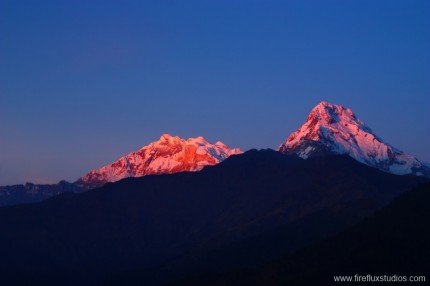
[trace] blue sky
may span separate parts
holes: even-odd
[[[27,182],[55,182],[61,179],[73,181],[91,169],[100,167],[159,138],[162,133],[190,137],[203,136],[210,141],[220,140],[232,147],[249,148],[275,148],[304,122],[310,110],[322,100],[348,106],[385,141],[425,161],[430,161],[429,107],[430,101],[430,1],[129,1],[0,1],[0,185]]]

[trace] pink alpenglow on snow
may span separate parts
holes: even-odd
[[[108,182],[114,182],[129,177],[140,177],[148,175],[161,174],[170,174],[178,172],[191,171],[198,171],[209,165],[214,165],[219,163],[232,155],[243,153],[239,148],[230,149],[223,143],[219,141],[212,145],[202,137],[183,139],[177,136],[174,137],[169,134],[163,134],[158,141],[153,142],[137,151],[129,154],[121,158],[117,161],[113,163],[96,170],[91,171],[79,179],[77,183],[87,188],[92,188],[100,186]]]
[[[417,158],[391,146],[375,135],[367,125],[357,118],[351,109],[323,101],[313,108],[306,121],[296,132],[292,133],[284,143],[279,148],[280,152],[288,154],[296,154],[300,157],[305,159],[309,157],[327,154],[346,154],[360,162],[383,171],[399,175],[410,174],[430,176],[430,169],[420,162]]]

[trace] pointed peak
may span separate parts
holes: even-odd
[[[203,142],[207,142],[205,138],[203,136],[199,136],[194,138],[190,138],[186,141],[194,141]]]
[[[351,109],[343,106],[322,101],[312,109],[307,120],[297,131],[292,133],[283,144],[279,147],[279,151],[289,154],[296,154],[303,158],[328,154],[345,154],[350,156],[358,161],[386,172],[397,174],[421,173],[428,174],[428,173],[418,159],[399,150],[386,143],[376,136],[370,128],[356,117]]]
[[[223,142],[219,141],[218,141],[214,144],[217,146],[226,147],[226,146]]]
[[[341,119],[346,117],[354,121],[358,120],[357,119],[353,111],[349,108],[343,106],[330,103],[326,101],[322,101],[312,109],[307,120],[308,121],[320,121],[322,120],[329,124],[341,121]]]
[[[334,104],[326,101],[321,101],[321,102],[317,104],[314,108],[315,109],[319,108],[323,108],[331,110],[340,110],[349,109],[343,106],[338,104]]]
[[[173,137],[172,136],[172,135],[167,133],[163,134],[162,134],[159,140],[162,141],[168,140]]]
[[[334,104],[324,101],[323,101],[314,107],[312,111],[317,110],[321,112],[329,113],[333,114],[332,113],[340,114],[338,115],[345,113],[349,115],[353,115],[353,113],[351,109],[343,106],[341,105]]]
[[[165,133],[167,134],[163,134],[158,141],[152,143],[158,144],[156,143],[168,144],[172,144],[176,143],[180,141],[184,141],[186,140],[178,136],[173,136],[169,134]]]
[[[337,105],[330,103],[326,101],[322,101],[316,105],[315,108],[320,106],[321,107],[332,107]]]

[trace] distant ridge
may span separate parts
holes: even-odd
[[[99,169],[91,171],[73,183],[62,181],[57,184],[34,184],[30,183],[17,185],[5,186],[0,186],[0,207],[19,204],[40,202],[54,196],[64,193],[79,193],[93,188],[100,187],[108,182],[114,182],[129,177],[138,177],[155,174],[169,174],[186,171],[198,171],[202,169],[206,166],[218,164],[230,156],[243,153],[239,148],[230,149],[223,143],[219,141],[212,145],[202,137],[183,139],[177,136],[172,136],[169,134],[163,134],[158,141],[153,142],[137,151],[122,157],[115,162]]]
[[[58,184],[46,185],[33,184],[6,186],[0,186],[0,206],[39,202],[56,195],[66,192],[77,193],[102,186],[106,183],[113,182],[130,177],[138,177],[157,174],[169,174],[187,171],[198,171],[207,166],[218,164],[230,156],[243,153],[239,148],[230,148],[220,141],[213,144],[201,137],[185,139],[167,134],[163,134],[158,140],[147,145],[136,151],[122,157],[115,162],[89,172],[73,183],[62,181]],[[348,108],[322,101],[310,113],[306,121],[297,131],[292,133],[277,150],[284,154],[294,154],[305,159],[315,156],[328,155],[347,155],[362,163],[386,172],[398,175],[413,175],[430,177],[430,166],[414,157],[386,143],[380,138]]]

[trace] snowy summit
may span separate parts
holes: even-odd
[[[202,137],[190,138],[186,140],[176,136],[174,137],[169,134],[163,134],[158,141],[153,142],[137,151],[129,154],[121,158],[117,161],[100,169],[91,171],[79,179],[77,183],[87,188],[92,188],[100,186],[108,182],[114,182],[129,177],[138,177],[155,174],[169,174],[186,171],[198,171],[209,165],[215,165],[234,154],[240,154],[243,152],[239,148],[230,149],[223,143],[219,141],[215,144],[211,144]]]
[[[356,117],[352,110],[348,108],[323,101],[314,108],[309,115],[306,121],[296,132],[292,133],[284,143],[279,147],[279,151],[286,154],[296,154],[305,159],[309,157],[327,154],[346,154],[360,162],[386,172],[401,175],[408,174],[423,175],[430,176],[430,169],[420,162],[417,158],[391,146],[375,135],[369,127]]]

